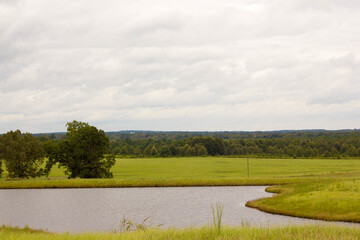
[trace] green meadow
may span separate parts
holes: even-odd
[[[247,178],[247,158],[211,157],[184,157],[182,158],[117,158],[115,166],[111,169],[115,179],[132,180],[145,179],[143,180],[170,179],[224,179]],[[249,161],[249,178],[283,178],[304,177],[342,173],[351,173],[356,172],[360,173],[360,159],[273,159],[251,158]],[[53,167],[50,177],[64,177],[63,170],[56,167]]]
[[[63,188],[70,187],[74,188],[81,187],[138,187],[193,186],[262,185],[271,185],[323,181],[327,181],[330,179],[351,179],[360,175],[360,159],[269,159],[253,158],[249,159],[249,178],[247,170],[247,158],[211,157],[185,157],[183,158],[117,158],[115,166],[111,169],[114,175],[114,179],[68,179],[64,174],[63,169],[54,166],[48,178],[43,177],[41,178],[25,180],[6,178],[6,170],[0,182],[0,188]]]
[[[243,178],[247,177],[247,158],[204,157],[194,157],[192,158],[161,158],[117,159],[117,162],[113,169],[114,178],[125,179],[134,179],[138,178],[155,179],[163,178],[170,179],[188,178],[197,179],[215,179],[238,178]],[[360,171],[360,160],[310,159],[259,159],[255,158],[249,160],[250,177],[257,178],[307,176],[334,173],[347,173],[356,170]]]

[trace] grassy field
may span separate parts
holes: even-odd
[[[247,203],[247,206],[256,208],[267,212],[286,215],[316,219],[342,221],[355,222],[360,223],[360,179],[355,180],[321,182],[309,184],[301,184],[269,187],[267,190],[271,192],[280,193],[276,197],[261,199],[253,201]]]
[[[247,171],[246,158],[208,157],[185,157],[181,158],[117,158],[116,164],[111,170],[114,175],[114,179],[132,180],[133,179],[147,179],[151,180],[158,179],[206,179],[247,178]],[[340,173],[360,172],[360,159],[266,159],[254,158],[249,160],[250,178],[261,178],[295,177],[304,176],[309,176]],[[49,177],[65,178],[63,170],[54,166]]]
[[[194,157],[192,158],[150,158],[128,159],[117,159],[117,163],[112,170],[116,179],[136,179],[140,178],[149,179],[210,179],[247,178],[247,173],[246,158],[207,157]],[[360,159],[264,159],[254,158],[256,159],[249,159],[250,177],[259,178],[294,177],[303,176],[307,176],[323,174],[338,173],[360,172]]]
[[[149,239],[179,240],[183,239],[189,240],[194,239],[198,240],[225,239],[229,240],[233,239],[240,240],[255,240],[259,239],[276,240],[310,239],[323,240],[351,240],[360,239],[360,228],[353,227],[325,226],[296,226],[292,227],[263,228],[241,227],[224,227],[220,233],[216,232],[213,228],[205,227],[198,229],[194,229],[190,228],[181,230],[177,229],[149,229],[145,231],[140,231],[120,233],[98,233],[76,234],[58,234],[50,233],[28,229],[21,229],[6,227],[0,227],[0,239],[15,240],[68,240],[90,240],[94,239],[119,240],[133,240],[140,239],[144,240]]]
[[[332,179],[352,178],[360,175],[360,159],[354,159],[249,159],[250,178],[247,177],[247,171],[246,158],[206,157],[194,157],[190,158],[132,158],[126,159],[118,158],[116,164],[112,169],[115,179],[67,179],[62,170],[56,167],[53,168],[50,175],[50,179],[42,178],[27,180],[17,180],[2,178],[0,182],[0,188],[44,188],[67,187],[132,187],[185,186],[213,186],[236,185],[270,185],[309,182]]]

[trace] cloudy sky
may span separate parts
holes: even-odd
[[[126,130],[269,130],[292,129],[351,129],[360,127],[360,0],[176,0],[76,0],[0,0],[0,133],[16,129],[32,132],[66,131],[65,123],[73,120],[84,121],[107,131]]]

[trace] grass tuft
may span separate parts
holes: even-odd
[[[215,206],[212,204],[211,205],[213,220],[213,226],[218,234],[222,233],[221,232],[222,217],[223,213],[224,205],[221,203],[216,203]]]

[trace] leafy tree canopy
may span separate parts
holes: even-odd
[[[39,139],[33,136],[29,133],[23,133],[19,130],[8,132],[0,137],[0,158],[4,160],[6,168],[8,172],[9,177],[18,178],[22,178],[37,177],[43,175],[44,171],[39,167],[43,164],[44,158],[44,154],[43,147]]]
[[[112,155],[105,156],[105,154],[109,145],[109,140],[103,130],[99,130],[95,127],[83,122],[73,121],[66,124],[67,128],[67,132],[64,138],[57,143],[53,140],[45,141],[44,148],[51,163],[47,167],[48,172],[52,165],[56,163],[65,168],[65,172],[70,178],[74,178],[78,177],[83,178],[109,178],[113,176],[109,169],[115,164],[115,157]]]

